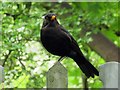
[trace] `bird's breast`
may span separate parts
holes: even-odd
[[[50,28],[48,29],[42,30],[41,33],[41,40],[43,45],[47,50],[49,52],[53,54],[61,56],[65,56],[69,51],[70,47],[69,49],[70,44],[69,46],[70,42],[69,39],[67,39],[65,35],[59,30],[55,28],[54,29]]]

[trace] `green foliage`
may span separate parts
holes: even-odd
[[[106,62],[96,53],[90,49],[86,43],[92,41],[92,38],[88,36],[92,33],[94,33],[101,32],[114,43],[118,46],[120,46],[118,42],[119,37],[118,32],[118,20],[119,14],[117,13],[120,13],[118,9],[118,3],[113,2],[111,3],[105,2],[107,3],[94,3],[96,2],[91,3],[85,2],[75,3],[71,2],[61,3],[57,3],[31,2],[2,2],[2,9],[0,13],[2,17],[2,32],[0,32],[2,36],[2,38],[0,42],[1,51],[0,56],[1,57],[0,64],[2,64],[6,59],[5,66],[5,87],[8,88],[41,88],[46,87],[46,73],[51,66],[55,63],[58,58],[58,57],[50,54],[45,50],[39,42],[40,42],[40,30],[42,23],[42,15],[49,12],[50,11],[52,11],[58,15],[58,20],[74,37],[77,41],[85,56],[90,59],[90,60],[97,68],[102,64]],[[73,60],[67,58],[62,62],[68,70],[68,84],[70,88],[81,88],[83,87],[82,83],[82,74],[78,67]],[[95,77],[95,79],[90,78],[89,80],[88,78],[88,84],[90,88],[98,88],[102,87],[102,83],[100,82],[99,77]],[[81,30],[87,26],[85,25],[93,25],[94,29],[90,32],[89,32],[81,39],[79,35]]]

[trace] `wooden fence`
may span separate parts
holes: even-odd
[[[99,70],[100,74],[100,79],[103,83],[103,86],[104,90],[106,89],[104,88],[117,88],[117,90],[120,90],[120,63],[116,62],[108,62],[105,64],[100,66]],[[47,88],[68,88],[68,77],[66,68],[59,62],[56,63],[51,67],[47,73]],[[4,78],[4,73],[3,71],[4,69],[1,65],[0,67],[0,84],[3,82]]]
[[[4,77],[4,69],[0,64],[0,90],[3,90],[1,89],[5,87],[3,87]]]
[[[0,85],[4,80],[4,69],[1,65],[0,68]]]
[[[119,88],[120,90],[120,63],[116,62],[107,62],[106,64],[102,65],[99,67],[100,79],[103,83],[103,87],[101,88],[106,88],[106,89],[110,88],[114,88],[118,89]],[[66,88],[68,87],[68,83],[67,79],[68,81],[67,71],[65,67],[59,62],[57,62],[54,66],[50,68],[47,74],[47,88]]]

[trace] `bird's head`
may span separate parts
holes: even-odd
[[[53,13],[48,13],[50,14],[46,14],[44,17],[44,19],[50,22],[56,20],[56,15]]]
[[[43,27],[50,23],[55,21],[56,22],[57,22],[56,18],[56,14],[52,13],[49,13],[43,16],[44,20],[43,23]]]

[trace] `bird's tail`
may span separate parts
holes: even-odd
[[[89,78],[90,76],[94,78],[94,74],[95,75],[99,76],[99,73],[97,69],[87,60],[85,60],[87,59],[83,56],[76,55],[78,56],[73,58],[74,60],[80,68],[85,75]]]

